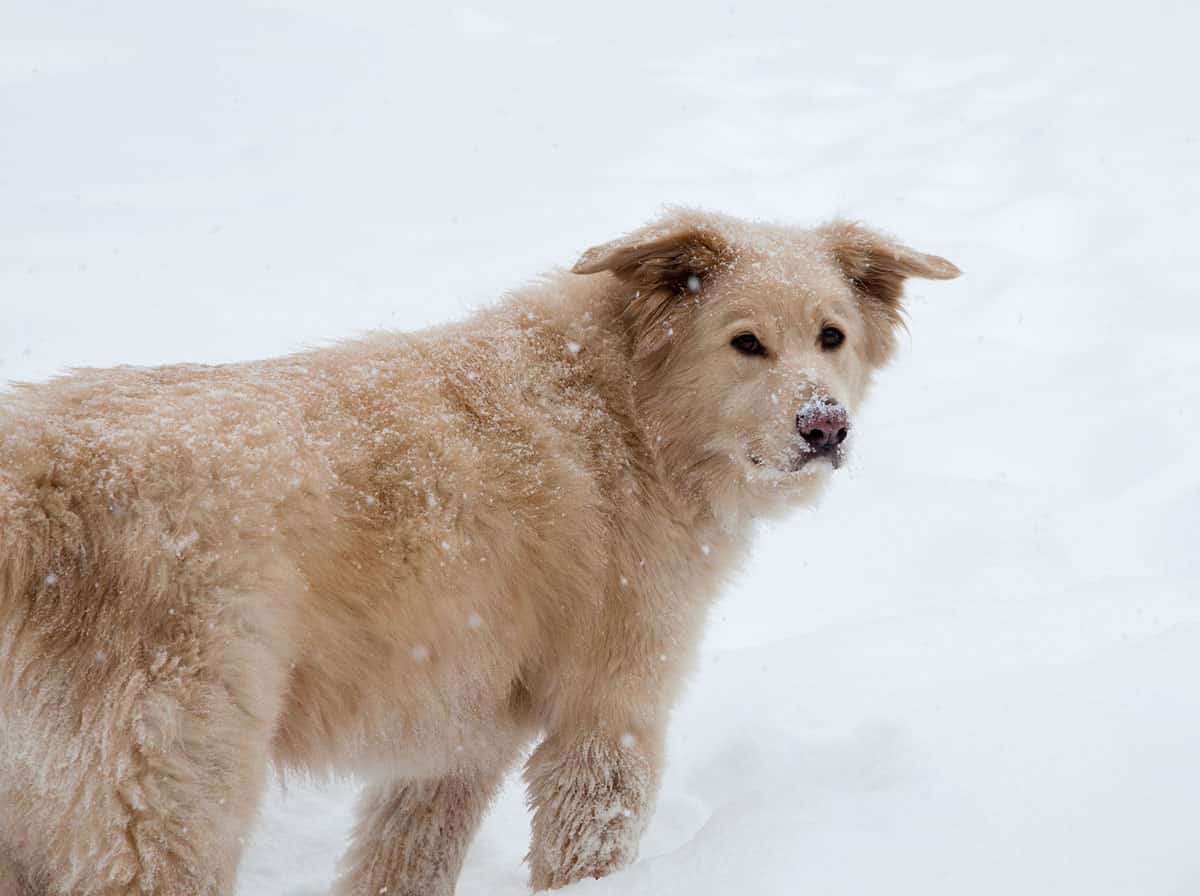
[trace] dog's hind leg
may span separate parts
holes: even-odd
[[[343,861],[343,874],[336,889],[337,896],[375,896],[381,892],[393,896],[452,896],[469,842],[495,792],[501,775],[497,772],[465,772],[426,781],[410,781],[372,786],[362,797],[352,847]]]
[[[0,846],[0,895],[5,896],[42,896],[41,892],[35,890],[26,880],[20,868],[2,846]]]
[[[243,845],[265,781],[269,750],[286,676],[272,667],[272,657],[253,637],[241,640],[227,628],[219,641],[193,651],[186,648],[92,652],[53,657],[21,656],[23,691],[7,691],[3,716],[9,724],[0,797],[6,818],[3,840],[21,869],[28,896],[230,896]]]

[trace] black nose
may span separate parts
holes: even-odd
[[[797,429],[801,436],[814,450],[829,450],[843,443],[847,437],[850,427],[848,415],[844,407],[828,396],[810,400],[797,415],[796,420]]]

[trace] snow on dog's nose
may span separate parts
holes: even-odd
[[[835,450],[846,440],[850,427],[848,412],[836,400],[828,396],[820,396],[812,399],[803,406],[796,417],[797,430],[806,443],[816,452],[825,452]]]

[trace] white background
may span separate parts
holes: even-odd
[[[0,379],[42,379],[70,366],[227,361],[272,355],[380,326],[409,328],[454,318],[677,202],[806,224],[844,213],[959,263],[964,279],[912,288],[909,338],[859,421],[856,456],[821,508],[765,533],[755,559],[716,608],[702,664],[674,721],[669,770],[640,863],[616,877],[577,885],[576,894],[1082,894],[1190,894],[1200,891],[1200,250],[1200,70],[1194,45],[1200,19],[1195,3],[954,2],[606,3],[423,8],[397,3],[6,3],[0,6]],[[243,867],[239,896],[318,896],[329,883],[350,821],[353,781],[274,787]],[[515,780],[504,792],[467,859],[460,896],[523,893],[526,817]]]

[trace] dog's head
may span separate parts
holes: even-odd
[[[622,319],[631,338],[639,413],[669,472],[738,517],[759,515],[812,495],[830,470],[840,466],[853,438],[854,415],[875,371],[891,356],[902,319],[902,290],[907,277],[953,279],[960,271],[945,259],[917,252],[852,222],[835,222],[814,230],[748,222],[685,209],[626,237],[588,250],[573,269],[580,274],[611,272]]]

